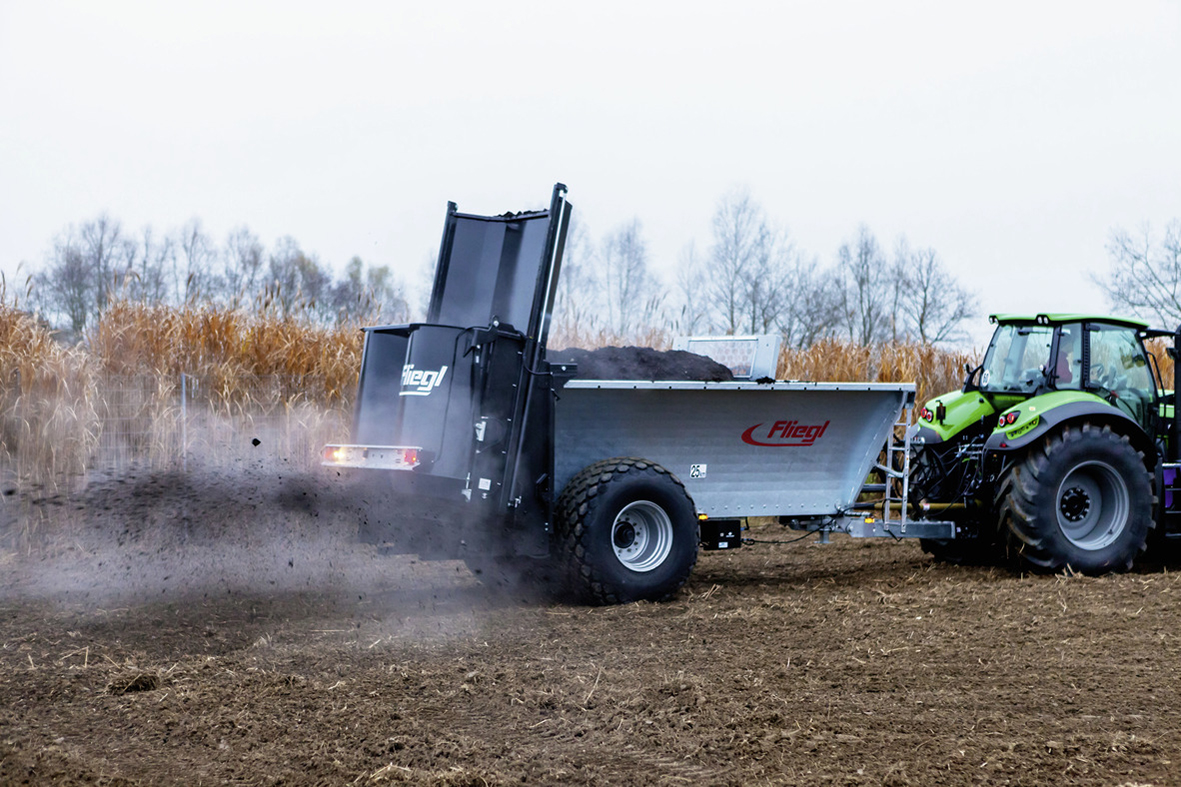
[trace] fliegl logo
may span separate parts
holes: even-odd
[[[399,396],[426,396],[441,385],[448,367],[444,365],[438,371],[416,369],[413,364],[407,364],[403,366],[402,377],[402,384],[403,388]]]
[[[768,430],[763,428],[766,422],[753,425],[743,433],[742,440],[750,445],[775,447],[810,447],[825,433],[830,421],[826,421],[822,424],[803,424],[795,420],[787,421],[781,420],[773,423]]]

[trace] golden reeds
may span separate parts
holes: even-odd
[[[1172,346],[1172,341],[1161,338],[1157,338],[1146,342],[1146,348],[1156,361],[1160,374],[1160,379],[1165,389],[1173,389],[1175,360],[1168,355],[1167,348]]]
[[[362,345],[356,327],[328,327],[271,311],[258,315],[221,307],[155,307],[123,301],[112,303],[81,346],[65,348],[36,319],[0,298],[0,470],[8,488],[60,487],[103,463],[145,462],[154,467],[178,461],[188,452],[231,438],[245,430],[267,435],[271,447],[314,458],[321,443],[342,439],[348,424]]]
[[[820,380],[860,382],[916,382],[918,402],[961,387],[963,382],[965,364],[977,365],[980,353],[948,350],[915,342],[899,342],[867,346],[825,338],[806,349],[785,349],[781,351],[777,376],[782,379]]]
[[[31,481],[39,483],[82,472],[86,455],[94,443],[97,419],[94,365],[84,351],[64,347],[54,341],[50,332],[30,315],[0,299],[0,459],[11,474],[16,467],[35,469]]]
[[[326,327],[271,310],[256,315],[226,307],[213,306],[174,308],[123,302],[113,304],[104,314],[92,336],[89,349],[107,373],[126,374],[190,375],[199,380],[208,402],[237,412],[256,404],[257,378],[272,378],[286,386],[281,401],[300,399],[331,407],[350,403],[355,390],[361,347],[358,325]]]
[[[298,314],[283,313],[264,304],[254,313],[226,306],[163,307],[116,300],[107,309],[79,348],[64,348],[30,315],[0,302],[0,461],[10,474],[18,470],[25,482],[58,483],[67,476],[84,473],[100,460],[167,462],[203,446],[216,453],[218,441],[233,439],[244,430],[264,430],[281,450],[314,456],[319,443],[343,438],[351,413],[362,347],[359,325],[325,326]],[[827,339],[806,350],[783,350],[777,376],[786,379],[917,382],[920,399],[960,386],[964,362],[975,362],[975,356],[907,342],[866,347]],[[653,330],[629,337],[567,329],[551,336],[550,347],[636,345],[667,349],[673,341],[670,332]],[[187,435],[178,430],[181,407],[187,407],[186,422],[202,426]]]

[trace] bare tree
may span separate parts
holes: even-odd
[[[864,345],[869,345],[882,340],[889,329],[889,319],[891,271],[877,240],[866,224],[858,226],[856,237],[839,248],[837,259],[837,272],[840,284],[841,312],[849,340]]]
[[[322,269],[317,259],[304,253],[293,237],[286,236],[277,243],[268,263],[268,276],[272,301],[278,305],[282,314],[286,317],[302,307],[324,316],[331,316],[331,299],[325,299],[331,285],[331,279]]]
[[[1136,236],[1121,228],[1113,230],[1107,248],[1111,264],[1107,276],[1092,279],[1105,289],[1108,300],[1114,310],[1124,311],[1171,326],[1181,321],[1181,219],[1174,219],[1167,224],[1162,238],[1157,242],[1150,225],[1144,224]]]
[[[62,232],[55,241],[45,269],[34,277],[37,289],[39,306],[47,314],[63,320],[75,337],[79,337],[92,318],[97,318],[106,308],[120,279],[125,276],[130,259],[134,257],[134,245],[123,237],[120,223],[104,213],[76,228],[72,225]]]
[[[720,201],[712,219],[713,242],[709,252],[708,275],[709,289],[704,295],[708,297],[715,314],[714,323],[716,328],[728,334],[734,334],[743,328],[747,311],[747,290],[757,246],[763,242],[762,236],[766,230],[761,208],[755,203],[746,189],[739,189],[724,196]]]
[[[794,348],[807,348],[822,338],[832,334],[841,321],[841,307],[839,283],[831,272],[820,269],[816,258],[807,259],[803,255],[795,254],[786,272],[787,285],[783,289],[781,300],[782,311],[777,325],[785,345]]]
[[[151,304],[165,303],[168,299],[168,276],[174,262],[175,247],[173,239],[167,235],[159,239],[150,225],[145,225],[142,229],[138,240],[127,243],[124,291],[127,297],[133,300]]]
[[[594,282],[595,249],[586,226],[579,218],[580,214],[576,211],[571,214],[571,218],[567,233],[553,316],[553,325],[560,333],[571,336],[584,332],[595,331],[602,327],[600,316],[601,300],[599,291]]]
[[[409,319],[409,306],[404,289],[388,266],[368,267],[359,256],[354,256],[346,266],[344,279],[332,287],[329,298],[331,306],[335,311],[338,324],[364,318],[371,319],[388,324],[406,323]]]
[[[887,318],[890,338],[892,342],[910,338],[912,334],[911,326],[905,306],[909,293],[908,288],[910,284],[909,270],[916,256],[905,235],[901,235],[896,239],[894,256],[885,277],[887,308]]]
[[[675,330],[686,335],[695,335],[709,330],[711,314],[708,295],[709,285],[706,269],[706,264],[697,251],[695,244],[691,242],[681,250],[674,279],[674,286],[680,303],[674,323]]]
[[[600,246],[600,279],[606,302],[608,328],[619,336],[626,336],[652,324],[659,314],[663,296],[648,268],[648,253],[639,219],[634,219],[609,233]]]
[[[103,213],[93,220],[85,223],[81,226],[78,237],[80,251],[93,272],[94,278],[94,313],[100,316],[111,298],[111,291],[115,285],[119,266],[117,262],[125,253],[120,222]]]
[[[258,237],[244,225],[232,230],[227,236],[222,255],[224,262],[224,281],[226,294],[230,301],[235,304],[248,303],[256,295],[263,276],[264,249]]]
[[[179,305],[224,297],[236,305],[265,287],[270,301],[286,316],[298,312],[326,322],[363,316],[390,322],[407,322],[411,317],[405,285],[388,266],[368,266],[357,257],[349,262],[343,281],[336,282],[314,255],[305,254],[293,237],[282,238],[264,264],[264,249],[256,236],[243,226],[230,232],[222,252],[196,217],[179,229],[161,237],[148,225],[135,237],[123,235],[120,223],[105,214],[80,226],[70,225],[56,237],[43,269],[29,278],[34,286],[29,300],[48,320],[79,338],[115,295],[146,303]]]
[[[373,267],[368,267],[365,272],[365,287],[376,306],[379,319],[385,323],[397,324],[410,322],[410,305],[405,286],[388,265]]]
[[[738,189],[722,197],[714,214],[712,222],[713,243],[710,248],[705,279],[709,286],[700,294],[712,305],[714,329],[730,334],[738,332],[768,333],[789,319],[789,312],[799,304],[791,302],[794,269],[800,264],[799,255],[784,230],[771,223],[746,189]]]
[[[911,251],[908,248],[903,273],[903,294],[900,300],[900,315],[905,321],[905,333],[916,338],[924,345],[964,339],[966,335],[961,326],[964,321],[977,315],[978,297],[958,283],[943,265],[934,249],[927,247]]]
[[[409,272],[407,282],[408,299],[410,303],[411,320],[425,320],[430,310],[430,301],[433,290],[435,274],[438,260],[438,250],[424,252],[417,266],[413,266]]]
[[[83,252],[81,241],[75,228],[71,224],[55,241],[45,270],[34,276],[35,287],[34,292],[38,307],[52,324],[62,325],[62,318],[76,339],[81,336],[94,309],[97,277],[96,272]]]
[[[764,223],[760,225],[756,241],[752,248],[752,257],[743,278],[743,291],[746,329],[751,333],[767,333],[782,322],[792,307],[800,304],[789,304],[788,300],[792,294],[792,262],[798,263],[798,256],[783,232]]]
[[[214,267],[217,256],[217,249],[212,237],[207,234],[200,219],[193,218],[177,231],[176,249],[174,269],[174,289],[176,300],[180,303],[189,303],[201,297],[208,299],[215,296],[220,286]]]

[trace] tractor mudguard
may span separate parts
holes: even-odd
[[[1087,421],[1096,425],[1110,425],[1115,431],[1128,436],[1134,446],[1148,455],[1155,454],[1151,439],[1137,421],[1096,395],[1088,392],[1070,391],[1058,391],[1029,399],[1001,413],[1000,418],[1005,419],[1014,413],[1016,417],[1012,422],[995,428],[985,444],[985,452],[1008,452],[1021,450],[1067,423]]]

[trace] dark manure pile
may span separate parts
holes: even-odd
[[[573,348],[547,351],[547,359],[551,364],[574,363],[578,367],[573,379],[615,380],[724,382],[732,380],[733,376],[729,368],[705,356],[678,350],[662,351],[644,347],[604,347],[593,350]]]

